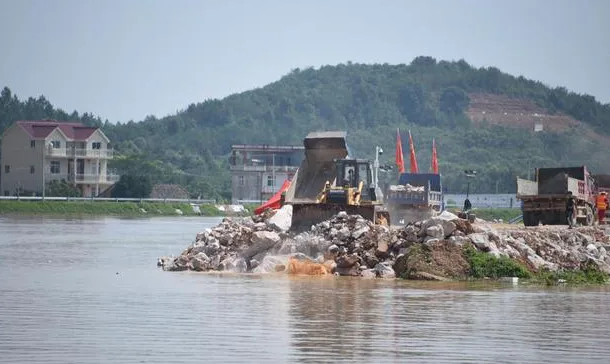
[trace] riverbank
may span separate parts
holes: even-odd
[[[15,215],[80,215],[103,216],[182,216],[207,216],[212,217],[232,215],[235,216],[243,215],[244,213],[222,210],[213,204],[204,204],[200,205],[187,203],[165,202],[141,202],[121,201],[117,202],[109,201],[43,201],[37,200],[33,201],[21,200],[0,200],[0,215],[10,214]]]
[[[240,220],[227,218],[216,227],[199,233],[194,242],[177,257],[161,257],[157,263],[165,270],[221,271],[262,273],[283,272],[290,274],[325,275],[333,274],[347,276],[435,280],[444,281],[515,277],[536,283],[553,284],[605,283],[610,271],[610,232],[598,227],[583,227],[571,229],[561,226],[528,228],[516,226],[502,230],[495,229],[493,224],[481,221],[472,224],[448,212],[427,220],[401,227],[391,227],[376,225],[359,217],[340,213],[331,219],[312,226],[311,230],[296,235],[289,233],[290,207],[286,206],[273,215],[248,217]]]

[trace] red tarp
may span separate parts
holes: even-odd
[[[268,208],[275,209],[280,209],[280,202],[282,193],[287,190],[290,185],[290,180],[284,180],[283,184],[279,190],[266,202],[254,210],[255,214],[260,214]]]

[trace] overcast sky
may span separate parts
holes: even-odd
[[[604,103],[610,102],[610,1],[602,0],[440,0],[434,1],[288,0],[172,0],[0,0],[0,87],[7,86],[21,98],[43,94],[56,106],[68,111],[91,112],[111,121],[141,120],[147,115],[164,116],[208,98],[218,98],[273,82],[294,68],[348,62],[406,64],[419,54],[447,60],[464,59],[474,66],[495,66],[506,72],[538,80],[552,86],[562,85],[573,91],[591,94]]]

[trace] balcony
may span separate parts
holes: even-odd
[[[120,176],[115,174],[98,175],[96,174],[78,174],[72,175],[70,180],[78,184],[114,184],[119,180]]]
[[[81,158],[104,159],[109,159],[113,158],[113,149],[95,149],[73,148],[48,148],[45,154],[46,156],[64,158]]]
[[[103,175],[91,174],[70,174],[62,173],[64,174],[50,173],[45,173],[45,177],[47,181],[56,180],[64,180],[70,183],[81,184],[103,184],[108,185],[116,183],[119,180],[120,176],[115,174],[107,174]]]

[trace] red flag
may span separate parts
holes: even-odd
[[[409,135],[410,155],[410,167],[411,173],[418,173],[418,168],[415,154],[415,150],[411,134],[409,129]]]
[[[431,168],[433,173],[435,174],[439,174],[438,167],[437,151],[436,150],[435,141],[433,138],[432,155],[432,163]]]
[[[398,128],[397,130],[397,135],[396,146],[395,159],[396,163],[399,173],[404,173],[405,170],[404,165],[402,146],[399,130]]]

